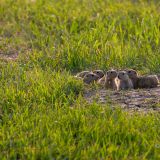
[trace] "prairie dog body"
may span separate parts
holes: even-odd
[[[113,70],[110,70],[106,72],[106,75],[104,79],[105,79],[104,86],[108,89],[113,89],[117,90],[117,86],[115,80],[117,76],[117,71]]]
[[[101,70],[94,70],[93,72],[91,71],[83,71],[79,73],[76,74],[76,76],[73,76],[78,79],[82,79],[84,83],[90,84],[91,83],[95,81],[96,81],[104,76],[104,72]]]
[[[136,71],[132,69],[130,69],[126,71],[133,84],[134,89],[137,89],[138,87],[138,75]]]
[[[84,78],[86,74],[89,74],[91,72],[89,71],[83,71],[79,73],[77,73],[75,77],[79,77]]]
[[[139,76],[138,75],[136,71],[131,69],[132,70],[128,70],[127,73],[130,78],[131,79],[135,89],[140,88],[152,88],[157,87],[159,82],[158,77],[157,75],[153,75]]]
[[[133,84],[127,73],[128,72],[122,71],[121,70],[118,74],[117,79],[116,77],[117,90],[120,90],[133,89]]]
[[[155,75],[147,75],[149,76],[144,76],[138,77],[138,79],[137,84],[138,88],[154,88],[158,86],[159,82],[158,77]]]

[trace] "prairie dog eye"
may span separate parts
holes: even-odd
[[[122,73],[122,75],[125,75],[125,73]]]
[[[112,74],[114,72],[111,71],[110,73]]]
[[[128,71],[128,73],[131,73],[131,71]]]
[[[95,75],[90,75],[93,77]]]

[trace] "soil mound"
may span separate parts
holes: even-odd
[[[150,89],[143,89],[133,90],[119,91],[115,91],[104,89],[93,90],[87,91],[85,92],[84,96],[89,103],[98,102],[96,103],[107,104],[111,104],[111,106],[116,107],[114,106],[119,106],[124,109],[138,111],[155,111],[160,113],[160,85],[159,87]]]

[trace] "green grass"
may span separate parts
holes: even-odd
[[[83,93],[86,87],[81,81],[74,79],[72,75],[79,71],[89,69],[102,69],[106,70],[112,68],[120,69],[125,68],[132,68],[136,69],[141,73],[160,73],[160,4],[158,0],[150,2],[145,0],[130,1],[126,0],[38,0],[34,2],[30,0],[1,0],[0,3],[0,97],[0,159],[90,159],[160,159],[160,114],[136,114],[131,115],[122,111],[117,107],[116,111],[107,103],[105,107],[97,104],[88,104],[83,97]],[[18,60],[8,60],[2,58],[8,57],[18,53]]]

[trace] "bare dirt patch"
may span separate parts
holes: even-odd
[[[86,91],[84,95],[85,99],[90,103],[97,102],[95,103],[106,104],[111,104],[111,106],[116,107],[114,106],[119,106],[124,109],[126,110],[139,111],[144,111],[146,112],[151,111],[155,111],[160,113],[160,85],[159,87],[150,89],[129,90],[125,91],[114,91],[101,88],[101,89]]]
[[[7,55],[0,53],[0,59],[5,60],[16,60],[18,57],[18,53],[15,53]]]

